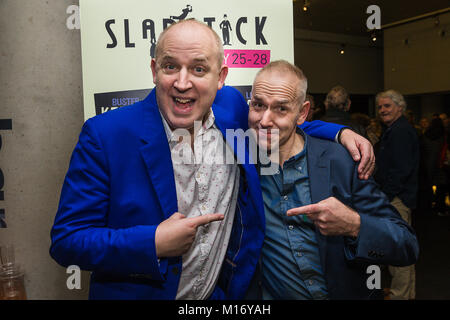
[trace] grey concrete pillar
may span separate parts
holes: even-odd
[[[80,34],[79,30],[69,30],[66,25],[66,20],[70,15],[65,12],[70,5],[79,5],[77,0],[0,0],[0,123],[5,120],[12,124],[11,130],[0,129],[2,144],[0,152],[0,168],[4,177],[2,190],[4,199],[0,201],[0,209],[4,209],[6,228],[0,228],[0,244],[13,243],[16,249],[16,260],[24,267],[27,293],[30,299],[83,299],[87,297],[89,275],[82,272],[82,290],[70,290],[65,286],[68,275],[65,269],[57,265],[49,255],[50,231],[58,204],[60,191],[71,153],[74,147],[83,122]]]

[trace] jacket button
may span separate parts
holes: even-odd
[[[174,267],[172,268],[172,272],[174,275],[178,275],[179,273],[179,268],[178,267]]]

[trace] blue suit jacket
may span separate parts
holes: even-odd
[[[367,274],[367,266],[374,264],[382,264],[398,266],[411,265],[417,261],[419,250],[418,243],[413,229],[404,221],[372,178],[368,180],[359,180],[357,170],[357,164],[352,159],[349,154],[341,145],[314,138],[308,136],[307,156],[312,204],[333,196],[359,213],[361,218],[360,234],[356,240],[341,236],[324,236],[316,228],[316,235],[318,239],[321,263],[329,291],[329,299],[360,299],[379,298],[380,291],[367,289],[367,280],[371,274]]]
[[[90,299],[175,299],[182,266],[182,257],[165,258],[158,261],[155,248],[155,231],[158,225],[178,210],[175,183],[170,150],[153,90],[145,100],[134,105],[111,111],[86,121],[74,150],[62,190],[59,207],[51,233],[52,242],[50,253],[55,260],[63,266],[78,265],[81,269],[94,271],[91,276]],[[218,283],[211,298],[239,299],[243,297],[257,264],[264,235],[264,212],[259,180],[255,167],[251,164],[241,164],[240,173],[239,196],[230,240]],[[225,130],[247,127],[248,106],[240,93],[232,87],[225,87],[218,92],[217,101],[213,106],[217,126],[225,137]],[[334,137],[341,126],[328,126],[330,138]]]

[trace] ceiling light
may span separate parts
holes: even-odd
[[[339,54],[340,53],[342,56],[345,52],[345,46],[343,43],[340,48]]]
[[[372,32],[371,39],[374,43],[375,42],[377,41],[377,36],[375,32],[373,34]]]
[[[303,11],[306,12],[308,11],[310,4],[309,0],[304,0]]]

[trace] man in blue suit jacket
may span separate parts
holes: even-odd
[[[418,244],[414,232],[398,213],[372,179],[362,180],[358,179],[357,165],[340,145],[308,136],[297,126],[303,123],[309,112],[309,102],[305,102],[307,81],[301,70],[285,61],[275,61],[264,67],[256,76],[253,87],[249,113],[249,125],[255,132],[259,146],[270,154],[270,163],[279,165],[279,172],[268,175],[260,174],[266,218],[266,236],[262,250],[260,284],[253,287],[265,299],[365,299],[379,297],[379,283],[371,282],[369,278],[373,270],[367,268],[374,264],[387,264],[402,266],[413,264],[418,257]]]
[[[204,144],[203,156],[214,156],[220,149],[208,150],[216,132],[226,138],[225,129],[240,129],[248,112],[244,98],[234,89],[224,86],[218,97],[220,104],[212,104],[218,90],[223,87],[228,69],[222,64],[223,56],[218,36],[204,25],[194,21],[183,21],[170,27],[160,36],[156,50],[156,58],[152,60],[152,71],[156,87],[144,101],[86,120],[72,156],[61,194],[60,204],[51,233],[52,241],[50,252],[53,258],[64,267],[74,264],[85,270],[91,270],[90,299],[168,299],[181,298],[194,299],[219,298],[238,299],[243,297],[257,264],[264,236],[264,210],[257,173],[254,165],[236,159],[230,166],[221,168],[233,170],[227,177],[232,184],[211,183],[202,189],[199,168],[193,162],[185,165],[174,162],[174,157],[178,139],[173,140],[178,130],[191,134],[186,152],[195,151],[199,144]],[[215,209],[225,202],[227,212],[203,211],[199,194],[210,190],[218,191],[214,195]],[[205,168],[207,176],[214,178],[222,173],[213,166]],[[183,201],[189,191],[198,194],[190,204]],[[200,130],[211,138],[206,141],[198,140]],[[340,127],[329,126],[332,140]],[[222,241],[216,241],[214,236],[207,238],[213,228]],[[194,190],[183,189],[183,185],[195,182]],[[196,122],[201,124],[198,132],[194,131]],[[189,212],[181,211],[180,206],[190,208]],[[207,248],[218,246],[218,242],[223,246],[216,250]],[[187,169],[197,170],[185,176]],[[189,273],[196,282],[190,282]],[[235,145],[231,140],[228,149]],[[227,195],[229,184],[231,192]]]

